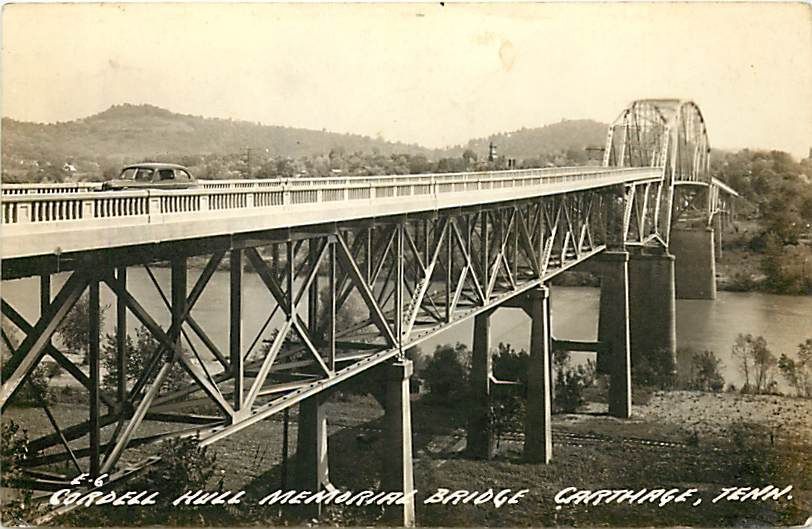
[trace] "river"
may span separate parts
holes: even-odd
[[[720,291],[715,301],[677,300],[677,346],[712,351],[723,361],[722,372],[726,382],[741,386],[743,379],[731,357],[731,346],[739,333],[765,336],[771,350],[778,356],[783,353],[796,358],[798,344],[812,337],[812,297],[774,295],[755,292],[745,293]],[[596,338],[599,289],[586,287],[553,287],[551,295],[553,311],[553,329],[555,337],[579,340],[592,340]],[[192,312],[195,318],[224,351],[228,344],[227,330],[228,272],[217,271]],[[265,321],[272,306],[270,295],[254,273],[245,273],[244,324],[245,340],[251,340]],[[502,309],[495,312],[492,328],[492,342],[494,347],[500,342],[510,343],[516,350],[529,346],[529,318],[519,309]],[[38,282],[35,278],[3,282],[3,297],[32,322],[38,314]],[[134,267],[128,272],[129,289],[160,323],[168,325],[169,314],[144,270]],[[472,333],[472,320],[456,325],[420,346],[427,353],[439,344],[459,342],[470,345]],[[168,296],[169,269],[157,268],[153,270]],[[114,310],[109,310],[105,323],[105,332],[112,332],[114,324]],[[114,296],[105,288],[101,288],[102,304],[112,304]],[[65,277],[63,273],[54,279],[54,293]],[[780,389],[788,390],[776,371]],[[129,324],[131,333],[136,319],[130,315]],[[190,285],[198,272],[190,272]],[[575,360],[584,360],[580,354]]]

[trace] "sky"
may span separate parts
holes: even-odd
[[[722,148],[776,148],[804,157],[812,146],[812,6],[798,3],[445,4],[108,4],[6,4],[2,16],[2,115],[25,121],[50,122],[79,119],[120,103],[148,103],[182,113],[375,136],[433,147],[461,144],[475,137],[581,117],[610,123],[632,99],[672,97],[696,100],[705,117],[712,146]]]

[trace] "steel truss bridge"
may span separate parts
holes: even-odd
[[[330,388],[376,366],[384,370],[391,460],[384,483],[394,491],[411,489],[411,443],[406,350],[462,321],[475,318],[472,419],[468,442],[472,452],[487,457],[491,450],[485,409],[493,382],[488,351],[488,315],[501,306],[522,306],[533,318],[526,454],[530,460],[550,461],[550,352],[556,348],[595,351],[611,376],[610,413],[623,417],[630,415],[630,349],[635,349],[635,291],[670,291],[643,284],[638,290],[629,255],[670,258],[673,284],[672,229],[682,221],[712,232],[714,219],[729,211],[728,198],[736,192],[709,176],[709,140],[700,111],[692,101],[644,100],[632,103],[609,128],[603,166],[460,173],[311,179],[206,181],[198,190],[101,192],[96,184],[23,184],[2,186],[2,280],[40,281],[40,317],[30,321],[3,296],[2,317],[25,337],[15,344],[4,325],[2,337],[9,354],[4,363],[0,402],[5,410],[46,355],[69,373],[88,394],[87,421],[65,425],[42,403],[55,431],[32,440],[27,469],[32,489],[64,489],[76,473],[109,474],[111,483],[135,473],[155,458],[138,461],[129,456],[136,447],[176,436],[197,436],[201,444],[210,445],[298,403],[300,407],[297,471],[300,489],[325,487],[323,399]],[[550,333],[547,283],[557,274],[584,263],[603,277],[599,341],[590,344],[556,339]],[[223,319],[229,321],[228,344],[218,344],[195,318],[195,308],[216,271],[227,263],[229,271],[228,300],[222,303]],[[78,365],[53,339],[55,331],[85,292],[89,297],[88,366]],[[112,388],[102,388],[99,300],[102,287],[115,297],[115,380]],[[273,306],[255,337],[243,333],[244,270],[253,270],[263,285]],[[160,344],[139,373],[127,373],[127,322],[143,325]],[[128,287],[128,269],[145,266],[172,321],[165,326]],[[173,366],[182,366],[189,384],[181,389],[167,390],[164,384]],[[162,286],[148,267],[168,262],[171,284]],[[145,421],[165,428],[165,432],[140,435]],[[74,473],[54,473],[53,464],[72,462]],[[68,276],[53,295],[51,277],[58,272]],[[405,506],[401,523],[413,524],[413,506]],[[201,268],[189,267],[191,257],[206,264]]]

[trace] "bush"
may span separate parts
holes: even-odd
[[[150,468],[146,473],[127,484],[127,490],[145,490],[158,491],[162,502],[170,502],[188,491],[204,490],[212,492],[224,490],[222,480],[213,488],[209,488],[209,484],[215,474],[216,456],[208,451],[208,447],[200,447],[196,438],[170,439],[161,444],[159,455],[162,459]],[[162,525],[189,526],[216,525],[229,525],[229,511],[222,505],[186,505],[182,503],[169,508],[151,509],[140,506],[97,506],[92,509],[77,509],[58,521],[63,526],[106,526],[125,525],[129,526]]]
[[[676,379],[676,365],[675,358],[668,349],[662,348],[652,351],[649,355],[642,354],[632,362],[632,379],[635,385],[647,386],[663,390],[671,389],[675,385]]]
[[[464,345],[458,343],[454,346],[448,345],[438,345],[423,371],[423,376],[428,388],[428,395],[431,401],[449,404],[460,402],[468,393],[469,363],[470,353]]]
[[[712,352],[707,350],[701,353],[694,352],[691,357],[690,374],[685,386],[689,389],[704,391],[721,392],[724,388],[725,382],[720,370],[722,364],[718,357]]]
[[[86,292],[77,301],[60,325],[57,332],[65,348],[67,353],[81,354],[83,358],[83,363],[87,363],[89,327],[89,315],[90,305],[89,296]],[[100,329],[103,328],[106,315],[110,305],[100,305],[99,310],[99,321]]]
[[[585,389],[593,385],[596,376],[594,362],[590,361],[585,365],[579,365],[574,367],[570,365],[569,353],[562,352],[555,355],[554,362],[556,373],[554,405],[556,412],[573,413],[585,403],[584,394]]]
[[[812,396],[812,339],[808,339],[798,346],[798,360],[791,359],[786,354],[782,354],[778,361],[778,366],[783,376],[789,385],[795,389],[796,396],[808,398]]]
[[[583,397],[585,389],[593,384],[595,373],[594,363],[590,362],[587,366],[579,365],[574,368],[567,368],[559,373],[557,381],[555,385],[555,398],[554,402],[557,410],[566,413],[573,413],[586,402]]]
[[[125,344],[126,373],[127,387],[131,387],[143,372],[149,360],[161,346],[159,341],[143,326],[136,329],[136,342],[128,335]],[[102,387],[109,391],[113,391],[117,385],[116,342],[115,336],[107,335],[103,344],[101,362],[106,371],[102,379]],[[183,388],[189,384],[189,376],[177,360],[172,366],[162,385],[162,391],[175,391]]]
[[[527,387],[529,366],[529,354],[524,350],[516,351],[511,345],[500,342],[495,353],[492,358],[492,367],[495,378],[502,380],[520,382],[525,388]],[[526,389],[522,394],[526,394]]]
[[[4,488],[13,489],[22,486],[23,471],[22,473],[23,463],[29,454],[28,439],[26,431],[21,429],[12,419],[0,424],[0,466],[2,470],[1,481]],[[0,516],[0,520],[4,526],[21,525],[26,525],[30,524],[35,513],[35,509],[32,503],[32,491],[23,489],[22,496],[11,501],[4,499]],[[10,489],[3,494],[11,494]]]
[[[492,366],[494,377],[499,380],[519,382],[522,386],[513,386],[501,387],[492,392],[491,407],[490,413],[492,426],[498,442],[505,433],[523,430],[526,413],[526,405],[529,362],[529,354],[523,350],[517,351],[509,345],[500,342],[492,360]]]

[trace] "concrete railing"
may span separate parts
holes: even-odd
[[[12,195],[41,194],[63,194],[89,192],[101,190],[102,182],[75,182],[73,183],[37,183],[31,184],[27,183],[15,184],[1,184],[0,189],[3,196]]]
[[[124,217],[144,217],[147,224],[150,216],[178,213],[198,213],[295,205],[395,199],[409,197],[413,199],[435,197],[449,193],[501,190],[607,178],[631,181],[661,176],[661,169],[643,168],[611,169],[597,166],[486,172],[331,178],[306,178],[279,180],[238,180],[204,181],[200,187],[183,190],[98,191],[85,185],[63,188],[68,190],[58,194],[53,183],[35,192],[6,193],[5,185],[2,199],[2,220],[4,224],[53,223]]]

